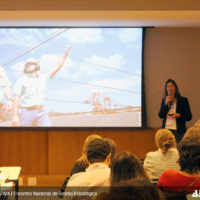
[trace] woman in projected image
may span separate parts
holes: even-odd
[[[183,136],[186,131],[186,121],[190,121],[192,117],[192,116],[189,103],[187,98],[182,96],[181,95],[179,91],[178,87],[175,81],[171,79],[168,79],[165,84],[164,93],[164,97],[162,101],[159,113],[159,117],[163,119],[162,128],[165,128],[170,130],[174,135],[177,143],[181,140]]]
[[[40,75],[39,76],[37,72],[41,69],[37,62],[33,59],[28,59],[25,65],[24,71],[25,75],[19,78],[16,83],[13,90],[15,95],[14,102],[13,115],[12,120],[13,126],[50,126],[51,124],[48,115],[44,109],[44,103],[45,93],[47,81],[51,78],[53,78],[56,73],[61,69],[64,64],[67,57],[70,51],[71,47],[68,47],[64,55],[59,62],[56,68],[51,71],[50,73]],[[20,98],[21,98],[21,110],[20,117],[18,117],[18,114]]]

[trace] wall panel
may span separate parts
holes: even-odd
[[[117,152],[128,151],[135,153],[139,158],[144,157],[147,152],[155,149],[154,138],[155,130],[153,129],[117,129],[99,129],[95,130],[91,129],[84,129],[82,130],[72,129],[66,130],[1,130],[0,137],[1,145],[0,158],[0,166],[21,166],[22,168],[21,175],[68,175],[75,161],[80,157],[82,150],[84,141],[87,136],[91,134],[96,134],[113,139],[117,145]]]
[[[195,28],[150,28],[146,29],[145,47],[144,56],[144,67],[145,84],[147,112],[147,118],[149,127],[161,127],[161,121],[158,116],[162,98],[164,93],[164,85],[167,79],[171,78],[175,80],[179,88],[181,94],[189,99],[191,109],[193,116],[192,120],[187,124],[188,127],[192,126],[200,117],[200,108],[199,104],[200,100],[199,86],[200,82],[199,80],[200,70],[199,64],[200,62],[200,58],[199,54],[200,50],[200,28],[199,27]]]
[[[48,172],[48,138],[47,131],[43,130],[36,131],[32,130],[14,130],[9,129],[11,130],[1,130],[0,135],[1,150],[0,153],[0,166],[22,166],[22,170],[21,173],[24,174],[47,174]]]

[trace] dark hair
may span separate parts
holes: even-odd
[[[179,162],[181,169],[181,171],[184,171],[191,174],[194,173],[198,173],[200,169],[200,142],[195,138],[183,138],[178,145],[179,157]]]
[[[200,143],[200,126],[199,125],[195,125],[191,127],[190,127],[184,135],[183,139],[184,138],[196,138]]]
[[[110,146],[110,148],[111,152],[110,150],[111,156],[110,158],[111,160],[112,161],[115,155],[116,149],[116,144],[113,140],[109,138],[105,138],[105,139],[108,143]]]
[[[101,162],[105,161],[106,157],[110,154],[110,147],[109,143],[104,139],[102,138],[97,138],[93,139],[88,145],[87,150],[87,158],[88,160],[91,164],[97,162]]]
[[[174,84],[173,85],[175,86],[175,98],[178,99],[182,96],[181,95],[179,91],[178,87],[175,81],[171,79],[168,79],[165,84],[164,93],[165,98],[167,96],[168,96],[167,88],[167,84],[170,82]]]
[[[129,180],[133,178],[137,178],[140,177],[144,178],[149,179],[141,163],[135,155],[128,152],[121,152],[123,153],[119,153],[114,159],[111,166],[111,185],[113,185],[121,181],[122,180]]]
[[[111,187],[109,191],[105,193],[103,193],[97,196],[96,200],[164,200],[164,197],[163,193],[159,191],[156,186],[152,184],[148,181],[145,179],[132,179],[130,180],[121,182],[116,184],[115,186]]]

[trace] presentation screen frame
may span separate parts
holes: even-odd
[[[24,28],[28,29],[41,28],[84,28],[109,28],[141,28],[142,32],[142,40],[141,63],[141,127],[120,127],[113,126],[115,127],[109,126],[86,126],[80,127],[82,126],[77,127],[71,126],[39,126],[41,127],[35,126],[30,127],[24,126],[13,126],[15,127],[9,126],[0,126],[0,129],[42,129],[49,130],[54,129],[52,130],[63,129],[109,129],[130,129],[128,130],[135,129],[140,129],[147,128],[146,108],[145,94],[144,69],[144,51],[145,31],[145,27],[125,26],[116,26],[112,27],[102,26],[74,26],[76,27],[70,26],[0,26],[0,30],[2,28],[15,28],[20,29]]]

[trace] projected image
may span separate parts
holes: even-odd
[[[136,127],[141,127],[141,94],[142,52],[142,28],[0,28],[0,126],[3,127],[11,126],[30,127]]]

